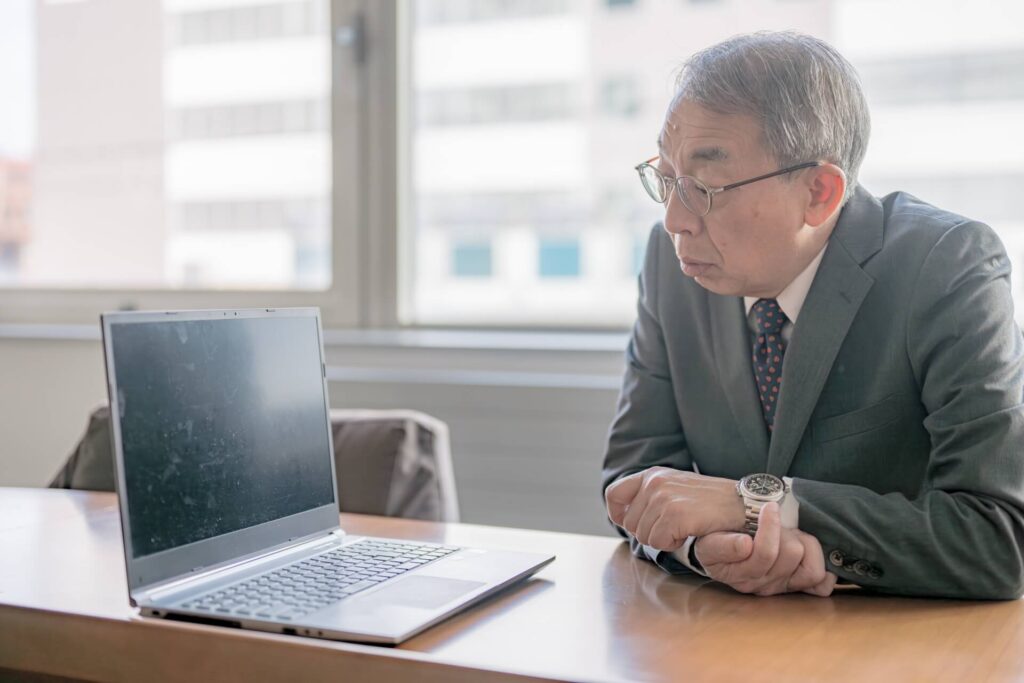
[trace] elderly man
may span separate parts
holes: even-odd
[[[876,199],[856,183],[869,135],[869,114],[856,74],[846,60],[822,40],[794,33],[762,33],[734,38],[696,54],[685,66],[658,140],[658,156],[636,167],[647,192],[665,207],[664,224],[652,231],[640,280],[638,316],[627,352],[627,369],[603,467],[608,514],[638,553],[672,572],[696,571],[747,593],[762,595],[799,591],[827,597],[838,581],[889,593],[976,598],[1016,598],[1024,587],[1024,340],[1014,322],[1008,257],[992,229],[898,192]]]

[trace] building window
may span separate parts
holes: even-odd
[[[418,95],[415,105],[417,125],[421,127],[544,121],[572,118],[582,111],[577,86],[564,83],[543,83],[537,84],[427,91]]]
[[[484,224],[489,230],[507,226],[529,226],[533,228],[562,228],[582,226],[586,221],[587,206],[585,200],[579,194],[553,191],[466,192],[422,195],[417,203],[416,218],[420,225],[447,228],[478,228]]]
[[[941,54],[871,61],[858,65],[858,72],[872,104],[899,105],[919,105],[933,103],[946,103],[1008,100],[1017,101],[1024,99],[1024,51],[1017,50],[967,54]]]
[[[453,276],[459,278],[486,278],[492,276],[492,248],[490,242],[468,241],[464,242],[456,242],[452,248],[451,271]]]
[[[215,139],[231,137],[288,134],[326,131],[329,126],[329,113],[327,101],[320,99],[279,101],[198,107],[181,107],[173,112],[171,120],[176,128],[170,132],[172,138],[179,140]]]
[[[601,109],[605,114],[625,118],[631,118],[640,113],[640,89],[636,78],[629,76],[620,76],[606,79],[602,84],[599,97]]]
[[[315,35],[328,30],[327,4],[320,1],[305,1],[255,5],[175,13],[171,15],[168,27],[170,45],[178,47],[196,45],[253,41]]]
[[[468,22],[481,22],[540,17],[569,13],[572,0],[414,0],[413,7],[416,23],[422,25]]]
[[[222,201],[188,202],[172,205],[172,228],[176,231],[231,230],[238,231],[283,229],[298,233],[314,232],[326,239],[329,227],[329,211],[327,198],[293,198],[277,200],[268,199],[241,201]]]
[[[571,278],[580,276],[580,244],[578,238],[542,238],[539,243],[539,275],[543,278]]]

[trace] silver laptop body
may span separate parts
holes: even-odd
[[[340,529],[321,324],[317,308],[243,310],[108,313],[101,317],[111,414],[115,468],[130,601],[142,615],[342,640],[395,644],[529,576],[553,560],[554,556],[352,536]]]

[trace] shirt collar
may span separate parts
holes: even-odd
[[[776,300],[780,308],[790,321],[795,324],[825,252],[825,247],[819,253],[810,263],[778,296]],[[748,317],[753,306],[759,299],[755,297],[744,297],[745,308]]]

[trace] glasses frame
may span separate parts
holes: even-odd
[[[825,162],[819,161],[806,162],[719,187],[711,187],[696,177],[684,175],[675,177],[666,175],[651,164],[661,157],[657,155],[639,164],[635,168],[639,175],[642,183],[649,196],[658,201],[650,192],[644,179],[644,171],[648,167],[668,185],[670,180],[675,187],[676,193],[685,208],[692,213],[700,217],[706,216],[712,209],[714,196],[723,192],[766,179],[803,169],[822,166]],[[707,208],[702,214],[689,205],[684,195],[680,180],[689,179],[705,192],[707,197]],[[670,194],[670,191],[660,203],[667,204]]]

